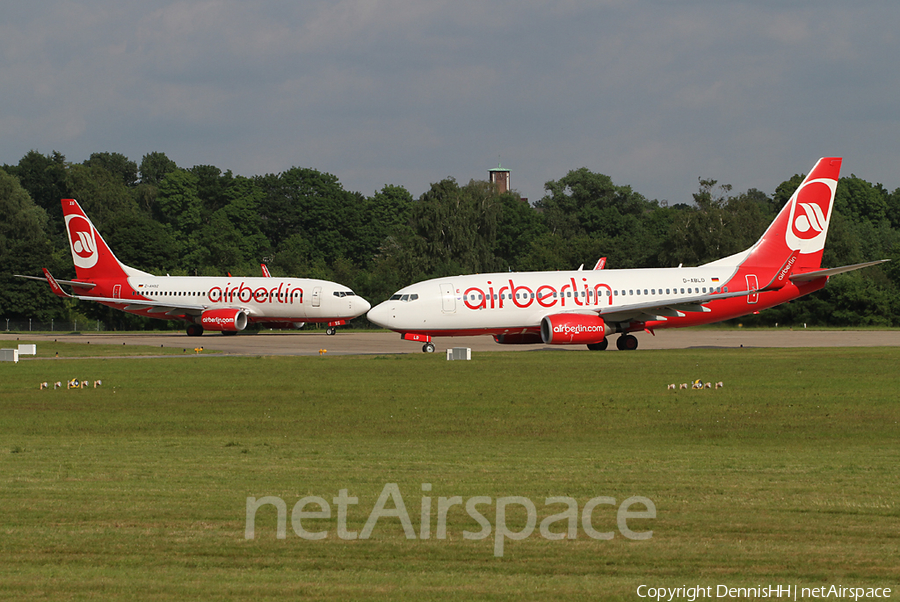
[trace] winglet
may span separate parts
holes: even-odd
[[[264,277],[269,278],[271,277],[270,271],[265,263],[261,263],[263,264],[260,264],[262,272]]]
[[[594,270],[602,270],[606,267],[607,257],[601,257],[595,265],[593,269]]]
[[[51,274],[47,268],[42,268],[44,274],[54,294],[61,298],[72,298],[72,295],[65,292]]]
[[[775,275],[770,283],[761,289],[763,291],[780,289],[788,283],[799,254],[799,250],[793,250],[789,257]]]

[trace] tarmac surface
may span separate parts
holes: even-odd
[[[0,333],[0,346],[13,348],[16,340],[42,342],[60,342],[180,348],[191,351],[197,347],[232,355],[318,355],[322,349],[333,355],[422,353],[422,343],[400,340],[400,334],[388,332],[341,332],[339,328],[337,335],[329,336],[321,332],[260,332],[226,336],[216,333],[207,333],[200,337],[189,337],[182,332],[158,333],[112,333],[106,332],[73,334],[53,333]],[[900,331],[822,331],[801,329],[743,330],[689,329],[657,330],[655,336],[645,333],[635,333],[639,341],[639,350],[653,349],[730,348],[751,347],[761,348],[810,347],[863,347],[900,346]],[[499,345],[489,336],[473,337],[440,337],[433,339],[437,353],[445,353],[446,349],[454,347],[469,347],[474,352],[556,350],[586,350],[584,345],[563,346],[535,345]],[[614,334],[607,352],[616,352]]]

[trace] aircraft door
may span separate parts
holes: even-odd
[[[121,288],[122,288],[121,284],[115,284],[113,288],[113,298],[121,298]]]
[[[321,299],[321,295],[322,287],[314,287],[312,295],[312,301],[311,303],[312,307],[320,307]]]
[[[455,313],[456,307],[456,300],[452,283],[442,283],[440,284],[442,299],[442,309],[443,313]]]
[[[747,286],[748,291],[756,291],[746,297],[748,304],[754,304],[758,302],[759,297],[758,288],[759,288],[757,276],[754,274],[749,274],[745,276],[746,280]]]

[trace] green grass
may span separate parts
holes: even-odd
[[[449,362],[435,355],[234,358],[78,359],[0,365],[0,596],[15,599],[272,599],[290,597],[319,600],[368,599],[635,599],[636,586],[821,584],[896,586],[900,580],[900,503],[898,499],[900,348],[836,348],[643,351],[632,354],[552,351],[477,354],[472,362]],[[461,533],[480,528],[458,505],[448,514],[447,540],[434,539],[438,496],[524,496],[535,502],[540,520],[564,508],[543,506],[546,496],[572,496],[581,508],[591,497],[610,496],[618,502],[638,494],[656,504],[657,518],[629,521],[634,530],[653,529],[652,539],[633,542],[618,533],[614,506],[597,506],[594,527],[617,533],[611,542],[587,538],[579,520],[577,540],[548,541],[535,532],[523,541],[506,541],[503,558],[493,556],[493,538],[466,541]],[[330,503],[342,488],[360,499],[349,511],[348,528],[360,532],[384,484],[397,482],[417,533],[422,495],[432,497],[431,539],[407,540],[397,519],[381,518],[370,540],[343,541],[335,536],[336,517],[303,522],[311,530],[329,530],[325,541],[302,540],[291,529],[290,510],[302,496],[320,496]],[[246,497],[280,496],[288,506],[287,538],[276,539],[273,507],[258,511],[255,540],[244,539]],[[100,389],[38,391],[38,382],[75,378],[103,379]],[[671,392],[665,385],[699,379],[724,382],[724,389]],[[511,529],[521,528],[525,513],[515,507],[507,518]],[[479,508],[495,525],[494,505]]]

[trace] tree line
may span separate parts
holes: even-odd
[[[118,153],[95,153],[82,163],[69,163],[62,154],[30,151],[15,165],[0,166],[0,316],[14,319],[99,320],[116,329],[167,328],[164,322],[136,317],[95,304],[59,300],[42,283],[14,278],[13,274],[39,275],[43,266],[63,280],[75,277],[60,205],[61,198],[76,198],[122,262],[153,274],[260,276],[260,263],[267,263],[273,275],[321,278],[346,284],[375,305],[403,286],[428,278],[480,272],[591,268],[600,256],[607,256],[609,268],[694,266],[743,250],[755,242],[803,179],[800,173],[779,185],[771,196],[754,188],[740,194],[712,179],[701,179],[692,199],[672,205],[649,199],[604,175],[581,167],[545,185],[545,195],[532,206],[514,191],[500,194],[489,182],[474,180],[462,185],[450,177],[434,184],[416,200],[404,186],[389,185],[370,196],[346,190],[335,175],[297,166],[280,173],[245,177],[208,165],[180,168],[162,152],[148,153],[139,164]],[[900,326],[900,188],[892,192],[851,175],[839,181],[823,264],[829,267],[891,257],[891,263],[835,277],[823,291],[740,320],[746,325],[801,324],[844,326]]]

